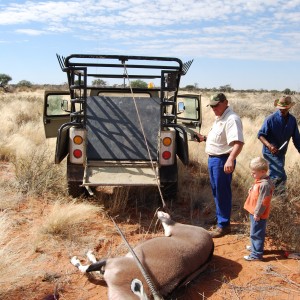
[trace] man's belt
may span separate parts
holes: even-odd
[[[229,157],[230,153],[226,153],[228,154],[214,155],[209,155],[209,158],[218,158]]]

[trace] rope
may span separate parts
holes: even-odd
[[[150,151],[146,137],[143,126],[141,120],[138,108],[136,102],[131,84],[127,70],[125,63],[123,62],[124,69],[128,82],[129,86],[132,96],[134,103],[135,108],[138,118],[139,123],[143,136],[144,140],[147,150],[149,158],[151,163],[152,169],[154,172],[157,185],[160,196],[163,206],[164,209],[166,209],[166,204],[163,197],[159,182],[157,173],[155,167],[154,169],[154,164],[152,159],[151,156]]]
[[[162,296],[160,295],[155,286],[149,275],[146,271],[144,267],[137,256],[125,237],[119,227],[116,223],[112,217],[111,218],[112,222],[113,222],[122,238],[132,255],[138,266],[140,270],[148,285],[153,296],[154,300],[163,300]]]

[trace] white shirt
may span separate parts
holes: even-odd
[[[209,155],[218,155],[229,154],[232,150],[233,146],[232,142],[237,141],[244,142],[243,132],[243,128],[241,120],[239,116],[229,107],[227,107],[223,114],[219,117],[217,116],[210,131],[207,136],[205,152]]]

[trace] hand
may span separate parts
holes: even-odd
[[[196,141],[200,143],[201,142],[206,141],[206,136],[199,134],[195,132],[194,137],[194,141]]]
[[[269,150],[273,155],[277,153],[278,151],[278,149],[274,146],[271,144],[270,143],[267,147]]]
[[[255,221],[259,221],[260,220],[260,216],[259,218],[258,216],[254,214],[254,216],[253,216]]]
[[[224,172],[227,174],[229,174],[233,172],[235,167],[234,162],[234,160],[229,157],[226,162],[224,166]]]

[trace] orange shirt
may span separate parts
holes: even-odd
[[[249,193],[244,205],[244,209],[248,211],[251,215],[256,215],[262,219],[266,219],[269,217],[271,200],[274,188],[274,186],[272,182],[269,177],[265,177],[260,179],[256,179],[254,185],[250,188]]]

